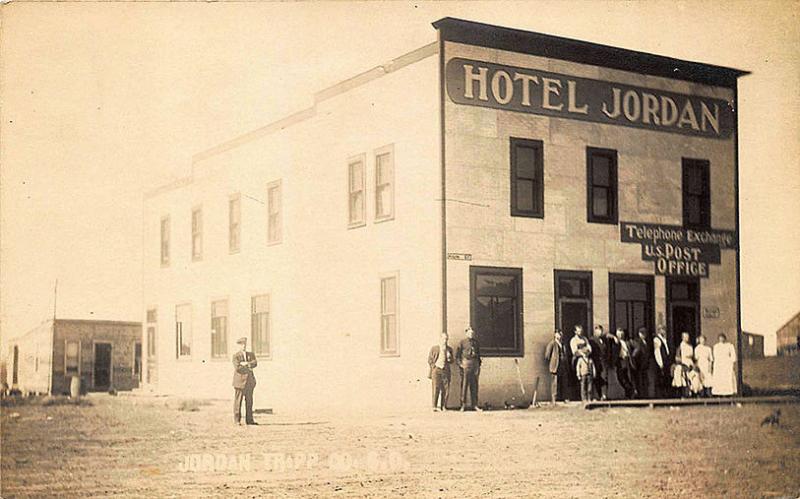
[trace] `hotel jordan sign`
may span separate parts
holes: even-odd
[[[455,103],[579,120],[721,139],[730,137],[733,129],[734,116],[731,104],[725,100],[689,95],[535,70],[464,59],[456,57],[448,62],[446,68],[446,83],[448,95]]]
[[[721,249],[736,249],[738,244],[735,232],[711,229],[688,229],[678,226],[632,222],[620,222],[621,242],[640,244],[643,261],[654,261],[656,275],[668,275],[708,277],[710,264],[721,264]]]

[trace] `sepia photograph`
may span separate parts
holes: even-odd
[[[263,497],[800,498],[800,0],[259,1],[1,0],[0,16],[0,497]]]

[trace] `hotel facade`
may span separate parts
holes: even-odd
[[[549,376],[542,352],[556,327],[570,334],[576,324],[629,331],[665,324],[674,347],[682,331],[705,335],[712,345],[723,332],[740,348],[736,84],[743,71],[445,17],[434,24],[439,40],[317,93],[312,107],[194,155],[191,175],[144,195],[144,384],[154,392],[229,398],[235,339],[245,335],[258,356],[256,405],[283,411],[317,408],[370,410],[430,404],[426,354],[444,329],[455,345],[469,324],[476,330],[484,358],[480,381],[480,402],[500,406],[506,401],[548,396]],[[448,405],[459,405],[456,370]]]

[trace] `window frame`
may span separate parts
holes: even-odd
[[[202,261],[203,257],[203,210],[202,205],[197,205],[192,208],[191,213],[191,260],[195,262],[198,261]],[[195,228],[195,215],[199,213],[199,228]],[[199,241],[196,248],[195,241],[196,236]]]
[[[241,193],[234,193],[229,196],[228,201],[228,244],[229,254],[236,254],[241,251],[242,241],[241,233],[242,219],[242,212]],[[237,216],[236,224],[234,228],[233,216],[234,212],[233,209],[234,203],[237,208],[236,212]],[[236,244],[234,248],[234,232],[236,235]]]
[[[221,297],[217,298],[212,298],[210,302],[209,314],[210,322],[209,338],[210,342],[209,358],[212,360],[227,360],[229,349],[230,313],[230,302],[228,297]],[[221,352],[215,352],[214,332],[214,318],[225,317],[225,330],[224,338],[218,342],[225,350]],[[224,303],[226,314],[225,316],[214,315],[215,309],[215,305]]]
[[[544,145],[543,140],[515,137],[509,137],[510,161],[510,208],[511,216],[543,219],[545,210],[544,203]],[[517,171],[517,147],[526,147],[534,149],[537,162],[535,166],[535,173],[541,180],[538,185],[534,182],[534,207],[530,210],[522,210],[517,207],[517,199],[518,193],[517,182],[518,178]],[[535,179],[526,179],[534,181]]]
[[[524,342],[524,302],[523,267],[470,266],[469,274],[470,312],[470,323],[475,330],[479,340],[483,357],[524,357],[525,353]],[[479,339],[482,334],[478,328],[476,300],[477,300],[477,276],[486,274],[503,275],[511,275],[515,277],[517,285],[516,296],[517,306],[514,336],[516,345],[512,348],[502,348],[489,346]]]
[[[374,197],[374,223],[379,223],[394,220],[395,216],[396,177],[395,172],[396,166],[394,144],[389,144],[373,151],[374,171],[374,186],[375,190]],[[383,215],[379,213],[378,206],[378,202],[381,191],[381,187],[388,184],[391,194],[390,213]],[[380,177],[378,173],[378,157],[388,155],[391,172],[389,183],[379,184]]]
[[[710,161],[706,159],[681,157],[681,190],[682,212],[682,224],[684,228],[691,229],[710,229],[712,216],[711,209],[711,190],[710,167]],[[704,191],[700,196],[701,205],[699,214],[701,219],[698,224],[693,224],[688,222],[687,191],[687,175],[689,168],[700,167],[702,171],[702,186]]]
[[[68,360],[68,343],[78,343],[77,356],[77,372],[75,373],[76,377],[81,375],[81,360],[82,346],[80,340],[73,340],[65,339],[64,342],[65,347],[64,354],[64,372],[65,376],[69,376],[67,358]]]
[[[271,293],[256,293],[250,295],[250,345],[251,343],[253,353],[260,359],[266,359],[268,360],[272,358],[272,300]],[[266,352],[262,352],[256,351],[255,332],[254,328],[255,322],[254,322],[256,314],[254,311],[255,307],[255,298],[266,297],[267,305],[267,311],[265,312],[267,316],[266,323],[266,342],[267,348]]]
[[[165,215],[160,218],[159,231],[160,229],[160,264],[162,268],[170,267],[171,257],[171,220],[170,215]],[[165,228],[165,223],[166,225],[166,231]]]
[[[282,243],[283,227],[283,199],[282,180],[278,179],[270,182],[267,184],[266,188],[267,234],[267,245],[274,245]],[[272,212],[270,211],[271,205],[271,197],[274,190],[277,190],[278,194],[278,209],[276,217],[277,223],[277,237],[272,240]]]
[[[359,154],[361,155],[352,156],[347,159],[347,173],[346,177],[347,185],[347,215],[348,229],[352,229],[366,226],[367,220],[367,183],[366,172],[367,168],[366,153]],[[360,220],[352,221],[352,207],[351,200],[353,195],[358,192],[362,193],[360,205],[361,205],[362,216]],[[361,184],[362,186],[361,191],[352,191],[352,166],[361,163]]]
[[[183,303],[179,303],[175,305],[174,324],[176,347],[176,360],[180,361],[185,360],[191,360],[193,353],[194,346],[193,343],[193,319],[194,311],[191,302],[185,302]],[[180,338],[178,335],[177,325],[178,311],[178,307],[188,307],[189,312],[190,336],[188,345],[189,347],[189,354],[181,354],[181,345],[183,338],[183,330],[181,330]]]
[[[379,308],[380,326],[379,324],[380,338],[379,351],[381,357],[400,357],[400,332],[399,309],[400,296],[399,293],[399,281],[397,271],[380,275],[379,280],[379,284],[380,288],[379,293]],[[391,314],[384,313],[384,300],[383,285],[386,280],[394,280],[394,309],[393,313],[394,319],[395,347],[393,351],[385,348],[383,327],[384,317]]]
[[[152,359],[157,357],[157,345],[158,323],[158,307],[151,307],[146,309],[145,320],[145,331],[147,335],[147,346],[148,344],[147,355],[148,359]],[[151,342],[150,333],[150,327],[153,327],[153,337]],[[150,321],[150,314],[152,311],[154,320]]]
[[[141,383],[142,377],[142,371],[144,354],[142,342],[138,340],[133,340],[133,352],[132,373],[133,377],[137,382]],[[136,347],[138,344],[140,352],[138,368],[138,372],[137,373],[136,351]]]
[[[613,149],[593,147],[586,147],[586,176],[587,198],[587,222],[594,223],[616,225],[619,219],[618,202],[618,151]],[[593,181],[593,164],[592,160],[596,156],[606,157],[610,161],[609,180],[609,187],[599,186],[598,187],[607,189],[611,197],[607,200],[609,208],[609,217],[596,216],[593,212],[594,188],[596,187]]]

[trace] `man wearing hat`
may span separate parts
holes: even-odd
[[[474,330],[470,327],[466,327],[465,332],[466,338],[460,341],[456,351],[456,361],[461,370],[462,379],[461,386],[461,411],[467,410],[467,392],[470,391],[470,409],[474,409],[478,408],[478,383],[481,363],[480,348],[478,342],[474,337],[475,335]]]
[[[247,337],[240,337],[236,343],[241,345],[241,350],[235,353],[233,357],[234,372],[233,379],[233,386],[235,390],[234,407],[234,420],[237,425],[241,425],[241,408],[243,397],[245,404],[245,421],[247,425],[257,425],[253,418],[253,393],[256,382],[252,369],[257,366],[257,360],[255,354],[246,350],[247,341]]]

